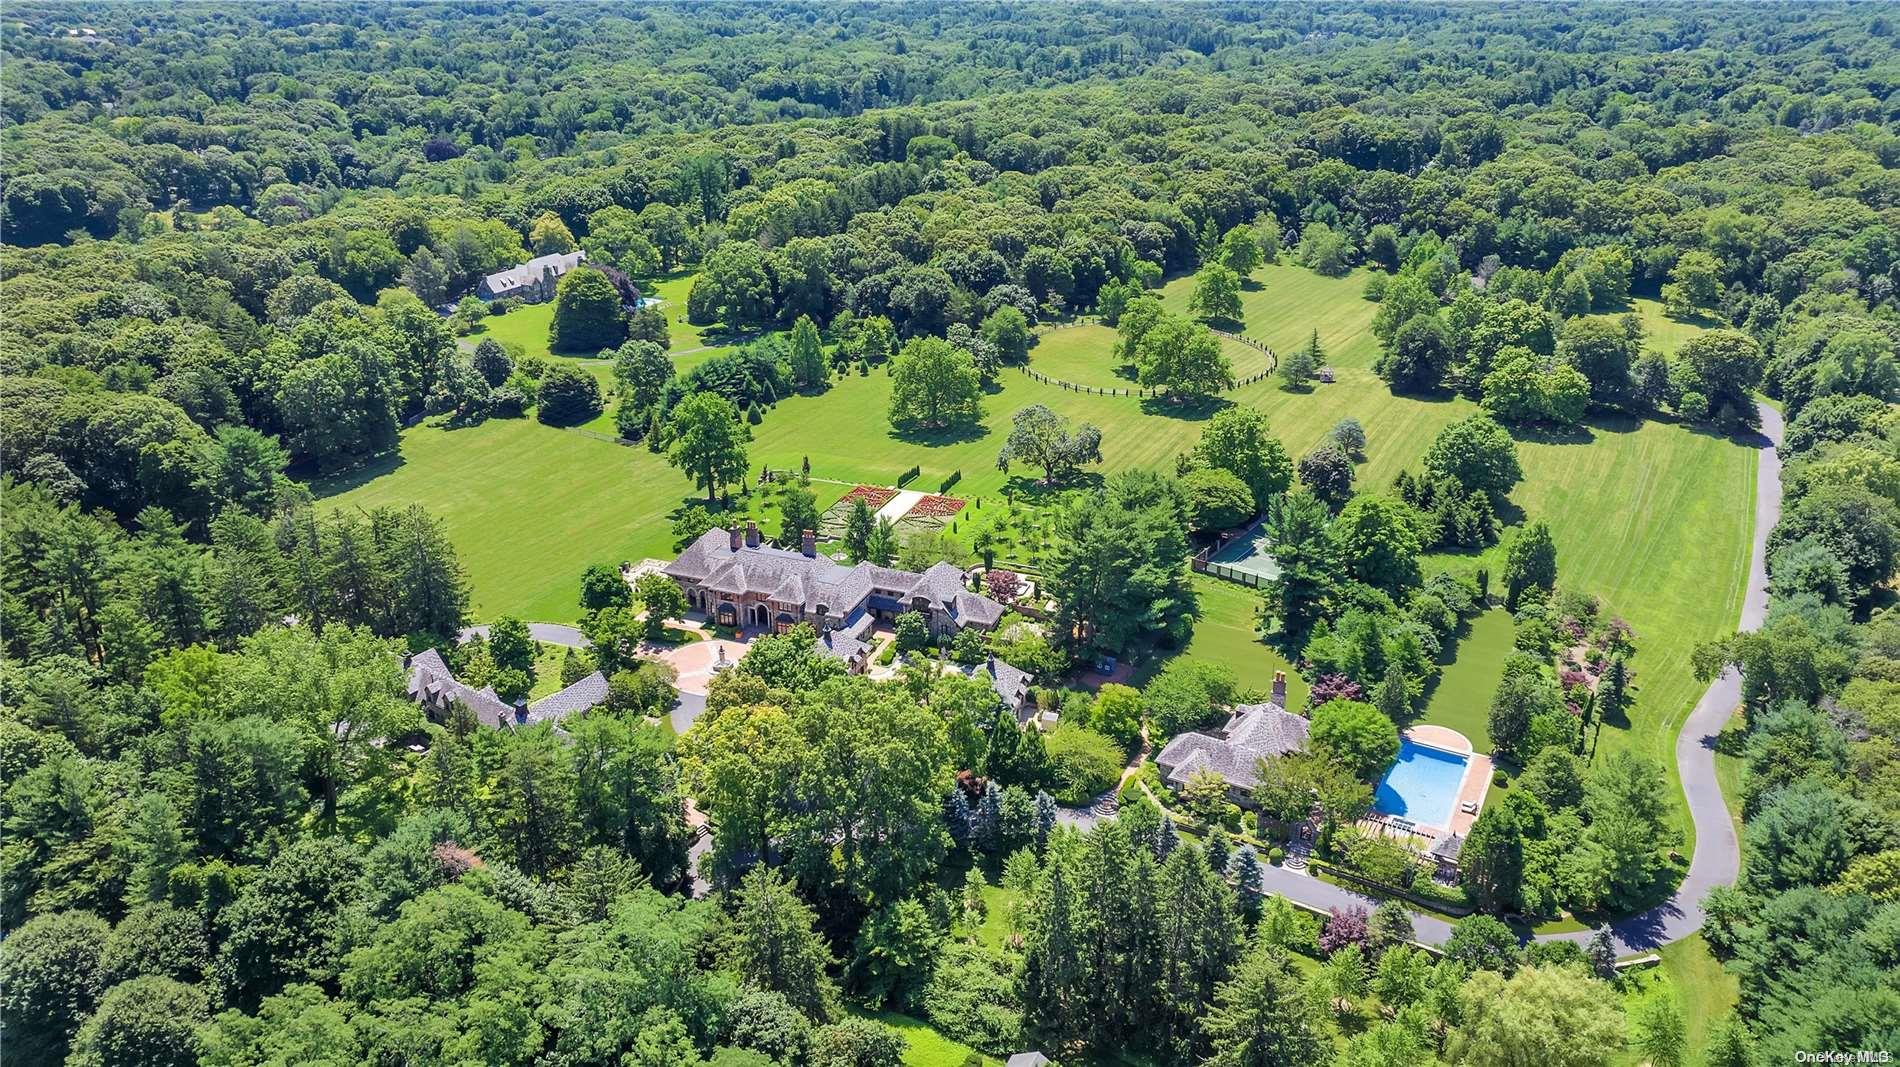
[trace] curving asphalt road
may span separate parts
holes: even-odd
[[[1732,668],[1714,681],[1685,720],[1677,739],[1676,758],[1696,835],[1696,848],[1688,872],[1670,899],[1647,910],[1609,924],[1621,955],[1648,951],[1698,933],[1703,921],[1702,900],[1712,888],[1735,882],[1740,866],[1739,842],[1716,776],[1715,750],[1719,733],[1741,701],[1741,678]],[[1781,463],[1777,451],[1784,429],[1781,413],[1764,404],[1758,404],[1761,432],[1755,493],[1755,511],[1749,575],[1738,627],[1747,631],[1763,625],[1767,609],[1766,543],[1781,511]],[[1377,899],[1280,867],[1268,866],[1262,871],[1266,890],[1321,909],[1352,906],[1373,908]],[[1440,946],[1451,934],[1452,924],[1434,915],[1412,914],[1417,941]],[[1536,939],[1588,942],[1592,930],[1540,935]]]

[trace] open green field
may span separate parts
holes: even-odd
[[[1101,388],[1138,389],[1133,365],[1119,365],[1113,354],[1116,334],[1113,328],[1093,323],[1051,329],[1039,334],[1037,343],[1030,351],[1030,366],[1040,373],[1076,384]],[[1269,369],[1269,358],[1259,350],[1223,337],[1222,346],[1231,363],[1234,378],[1239,380]]]
[[[1675,729],[1700,692],[1687,665],[1694,644],[1732,629],[1744,583],[1752,510],[1754,453],[1742,443],[1666,422],[1602,421],[1563,436],[1524,434],[1519,445],[1526,479],[1511,495],[1517,510],[1552,522],[1563,584],[1593,592],[1636,629],[1638,698],[1628,724],[1612,724],[1602,735],[1605,750],[1632,744],[1671,769]],[[421,501],[445,520],[468,568],[480,620],[507,611],[550,622],[576,617],[579,574],[588,563],[671,555],[670,514],[696,497],[687,480],[642,446],[621,446],[520,420],[499,420],[457,432],[424,425],[405,432],[400,457],[317,487],[331,507]],[[1030,470],[997,471],[995,463],[1012,411],[1035,402],[1103,428],[1104,471],[1141,467],[1169,469],[1177,454],[1192,447],[1211,409],[1186,410],[1158,401],[1074,393],[1007,369],[977,428],[934,435],[900,435],[888,425],[889,376],[841,376],[824,394],[791,396],[771,409],[754,432],[749,465],[794,469],[808,457],[816,478],[889,485],[913,463],[922,469],[914,485],[929,490],[960,469],[955,495],[991,503],[1013,484],[1020,499],[1036,497]],[[1370,371],[1372,305],[1360,296],[1364,278],[1324,279],[1294,267],[1270,267],[1259,290],[1248,292],[1247,332],[1272,344],[1291,345],[1317,324],[1340,378],[1306,393],[1288,393],[1271,379],[1232,392],[1220,401],[1258,406],[1295,457],[1310,449],[1341,416],[1357,417],[1370,438],[1359,484],[1380,487],[1419,459],[1440,428],[1476,410],[1466,399],[1395,397]],[[1199,636],[1187,654],[1227,660],[1248,679],[1271,678],[1270,651],[1252,640],[1252,593],[1205,596]],[[1455,688],[1467,716],[1483,717],[1471,697],[1485,688],[1478,661]],[[1431,567],[1470,570],[1481,557],[1450,556],[1431,559]],[[1107,360],[1108,330],[1076,331],[1078,347],[1094,333]],[[741,499],[772,530],[768,504]],[[1494,575],[1501,574],[1501,549],[1482,557]],[[1478,656],[1487,646],[1472,635],[1464,654]]]
[[[1327,278],[1286,262],[1260,267],[1249,280],[1252,287],[1242,290],[1243,326],[1237,332],[1263,343],[1279,354],[1306,344],[1316,329],[1329,365],[1370,369],[1378,347],[1370,328],[1376,305],[1363,299],[1363,290],[1370,271],[1359,269],[1342,278]],[[1185,314],[1194,279],[1185,275],[1166,284],[1161,291],[1163,305],[1169,310]]]
[[[1256,637],[1255,614],[1260,594],[1251,588],[1198,574],[1192,581],[1201,612],[1190,641],[1178,657],[1224,665],[1235,671],[1243,688],[1268,691],[1275,670],[1288,673],[1288,707],[1296,709],[1305,706],[1307,686],[1294,667],[1275,650]]]
[[[1678,319],[1667,315],[1661,302],[1652,298],[1634,297],[1626,311],[1597,316],[1614,319],[1633,311],[1642,322],[1645,334],[1644,345],[1666,356],[1673,355],[1685,342],[1707,329],[1720,325],[1715,320],[1706,318]]]

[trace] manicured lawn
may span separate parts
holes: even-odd
[[[1255,613],[1260,594],[1256,590],[1219,579],[1198,575],[1192,580],[1201,613],[1189,645],[1178,654],[1180,658],[1218,664],[1234,670],[1243,688],[1257,690],[1263,695],[1269,691],[1275,670],[1287,672],[1288,679],[1288,707],[1297,711],[1305,706],[1307,684],[1277,650],[1256,638]]]
[[[503,315],[487,317],[481,320],[481,327],[463,341],[466,345],[472,346],[485,338],[492,338],[507,347],[517,348],[525,355],[546,357],[550,355],[548,334],[553,315],[554,303],[549,301],[544,303],[519,305]]]
[[[1702,936],[1698,934],[1663,948],[1659,953],[1663,961],[1658,970],[1668,979],[1687,1024],[1688,1062],[1699,1062],[1698,1055],[1703,1048],[1714,1025],[1734,1008],[1739,999],[1738,980],[1714,958]]]
[[[669,513],[696,495],[684,477],[642,446],[624,446],[541,425],[530,419],[509,419],[458,430],[423,425],[404,432],[401,453],[357,474],[316,485],[326,507],[423,504],[446,523],[472,584],[474,617],[482,622],[508,612],[536,622],[577,619],[580,576],[586,565],[672,555]]]
[[[1243,321],[1237,332],[1260,341],[1280,354],[1307,343],[1316,329],[1327,361],[1331,366],[1370,369],[1378,347],[1369,327],[1377,305],[1363,298],[1364,285],[1370,272],[1361,268],[1342,278],[1326,278],[1287,262],[1262,267],[1249,279],[1253,287],[1242,291]],[[1161,291],[1164,307],[1184,314],[1193,288],[1193,278],[1185,275],[1166,284]]]
[[[1040,334],[1038,342],[1030,351],[1030,366],[1040,373],[1076,384],[1101,388],[1138,389],[1133,365],[1118,365],[1114,357],[1115,329],[1103,325],[1091,323],[1052,329]],[[1222,339],[1222,346],[1231,363],[1234,377],[1239,380],[1268,369],[1269,361],[1265,354],[1256,349],[1232,340]]]
[[[1478,752],[1489,752],[1488,717],[1491,700],[1501,676],[1504,660],[1512,648],[1514,628],[1511,616],[1498,606],[1473,617],[1455,648],[1456,658],[1442,669],[1420,721],[1445,726],[1463,733]]]
[[[529,694],[529,700],[536,700],[559,691],[563,687],[561,680],[561,667],[567,651],[564,647],[536,642],[535,679]]]
[[[922,1020],[896,1012],[868,1012],[854,1007],[848,1009],[851,1014],[874,1020],[899,1033],[907,1041],[903,1061],[906,1067],[963,1067],[976,1050],[949,1038]],[[1001,1061],[984,1055],[981,1060],[985,1067],[1000,1065]]]
[[[1700,317],[1689,319],[1676,319],[1667,315],[1661,302],[1652,298],[1635,297],[1625,311],[1612,313],[1601,317],[1616,318],[1625,313],[1633,312],[1639,316],[1645,331],[1644,346],[1666,355],[1673,355],[1682,344],[1705,330],[1720,325],[1716,320]]]

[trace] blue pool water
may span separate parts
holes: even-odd
[[[1379,812],[1435,827],[1449,827],[1469,757],[1418,744],[1402,737],[1399,755],[1377,786],[1373,807]]]

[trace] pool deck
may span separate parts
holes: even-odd
[[[1419,827],[1439,831],[1447,830],[1461,836],[1468,834],[1482,808],[1493,773],[1493,765],[1489,756],[1476,753],[1470,741],[1460,732],[1442,726],[1420,723],[1403,730],[1401,735],[1415,744],[1467,756],[1468,762],[1451,818],[1450,827]],[[1474,805],[1472,813],[1465,810],[1466,804]]]

